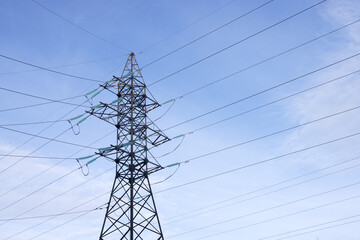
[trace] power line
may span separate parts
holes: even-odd
[[[301,44],[294,48],[292,48],[286,51],[276,55],[272,57],[253,65],[249,67],[227,76],[214,82],[210,83],[210,85],[221,80],[223,80],[240,72],[248,69],[259,64],[274,58],[275,57],[281,55],[294,49],[304,45],[305,44]],[[327,35],[329,35],[329,34],[344,28],[356,23],[360,21],[360,20],[355,20],[357,21],[352,22],[341,27],[316,38],[311,40],[305,43],[308,43],[318,39]],[[46,104],[48,103],[39,103],[41,104],[32,105],[24,107],[17,108],[11,109],[0,110],[0,112],[5,111],[13,110],[23,108]],[[206,86],[203,86],[203,87],[193,90],[190,92],[186,93],[179,97],[176,98],[181,98],[189,94],[201,89]],[[61,100],[57,100],[60,101],[65,100],[67,99],[63,99]],[[75,97],[79,97],[81,96],[77,96]],[[208,86],[210,86],[209,85],[205,85]]]
[[[4,193],[0,195],[0,198],[15,190],[28,182],[32,180],[51,169],[66,160],[65,158],[64,160],[63,160],[48,168],[37,174],[29,179],[14,187]],[[9,152],[8,154],[10,154],[17,150],[19,148],[23,146],[30,141],[40,134],[54,125],[56,123],[52,123],[52,124],[48,126],[42,130],[37,134],[19,146]],[[27,156],[23,157],[19,160],[13,163],[0,172],[1,175],[3,173],[12,167],[18,164],[25,159],[27,158],[25,157]],[[49,141],[40,146],[27,155],[29,156],[45,146],[51,142],[53,141],[49,139]],[[76,107],[70,111],[58,119],[61,120],[74,111],[79,107]],[[67,131],[69,130],[69,129],[61,133],[54,138],[55,139],[59,137]],[[107,136],[113,132],[111,132],[106,135],[95,142],[99,141]],[[82,149],[70,156],[68,157],[70,158],[79,152],[83,150],[84,149]],[[81,104],[83,104],[88,101],[85,101]],[[0,160],[4,158],[5,156],[0,159]],[[87,147],[91,145],[91,144],[87,146]]]
[[[326,85],[342,79],[344,78],[360,72],[360,70],[355,71],[342,76],[335,78],[305,89],[280,98],[275,100],[244,111],[231,116],[212,123],[206,125],[193,130],[183,134],[184,135],[190,135],[202,130],[227,121],[235,118],[249,113],[260,109],[271,105],[282,101],[298,95],[309,91]]]
[[[0,90],[2,90],[17,94],[26,96],[39,99],[48,101],[53,102],[60,103],[68,105],[85,107],[89,107],[87,106],[85,106],[71,103],[65,102],[62,100],[55,100],[39,96],[22,92],[6,88],[2,87],[0,87]],[[71,99],[78,98],[82,96],[78,95],[70,98],[66,98],[65,100]],[[6,111],[8,111],[7,109]]]
[[[73,221],[90,213],[91,212],[86,212],[82,214],[67,221],[50,229],[35,236],[29,239],[30,240],[37,238],[49,232],[54,230],[67,224]],[[102,209],[104,209],[103,207]]]
[[[83,148],[70,155],[68,158],[66,158],[59,162],[45,169],[39,173],[26,180],[14,187],[4,193],[0,195],[0,198],[15,190],[39,176],[50,170],[58,165],[62,163],[68,159],[70,159],[75,155],[82,151],[85,148]],[[95,141],[88,145],[88,147],[92,145],[105,138],[111,134],[115,132],[113,131],[112,131],[108,133]],[[22,158],[21,160],[16,162],[16,164],[25,159],[26,158]],[[32,153],[35,152],[34,150]],[[15,164],[11,165],[14,166]],[[63,175],[61,178],[64,177]],[[40,149],[42,147],[41,145]]]
[[[243,215],[212,224],[201,227],[188,231],[174,235],[169,236],[168,238],[170,238],[183,235],[190,233],[208,228],[213,227],[236,220],[255,215],[261,213],[276,209],[296,203],[311,199],[312,198],[335,192],[341,190],[351,187],[353,187],[360,184],[360,182],[356,182],[356,183],[349,184],[344,186],[329,190],[319,193],[305,197],[295,200],[294,200],[271,207],[256,211]],[[352,197],[345,200],[354,199],[355,197]],[[360,197],[360,195],[356,196],[356,197]],[[321,207],[316,207],[318,208],[313,208],[316,209]]]
[[[70,158],[49,156],[34,156],[22,155],[18,155],[4,154],[0,154],[0,156],[8,157],[23,158],[27,158],[44,159],[69,159],[74,160],[78,158]]]
[[[30,136],[43,139],[53,141],[51,142],[56,142],[73,146],[85,148],[91,149],[98,150],[98,148],[85,146],[85,145],[78,144],[55,139],[56,138],[50,138],[38,135],[39,134],[33,134],[22,131],[9,128],[1,126],[0,127],[2,129],[3,129],[14,132],[19,133],[21,134]],[[69,128],[64,131],[66,132],[73,128]],[[54,121],[57,122],[59,121]]]
[[[258,222],[246,225],[239,227],[234,228],[224,231],[213,234],[203,237],[196,239],[198,240],[216,236],[231,232],[233,232],[242,229],[258,225],[288,217],[296,215],[302,213],[314,210],[332,205],[345,202],[351,200],[355,199],[360,197],[360,195],[356,195],[356,196],[351,197],[336,201],[325,204],[318,206],[306,209],[288,214],[265,220]]]
[[[63,160],[50,167],[42,171],[34,176],[12,188],[4,193],[0,195],[0,197],[2,197],[22,186],[32,180],[46,172],[65,161],[67,159],[63,159]],[[8,155],[12,153],[29,142],[37,136],[54,125],[56,123],[52,123],[52,124],[48,126],[42,130],[37,134],[19,146],[12,150],[6,155]],[[3,173],[12,167],[16,165],[25,159],[26,159],[26,156],[25,157],[23,157],[19,160],[13,163],[0,172],[1,175]],[[34,150],[30,153],[27,156],[30,156],[32,154],[45,146],[51,142],[53,142],[51,138],[50,140]],[[70,111],[63,116],[58,120],[60,120],[64,118],[71,113],[77,109],[79,107],[76,107]],[[67,131],[70,129],[67,129],[67,130],[61,133],[54,138],[53,139],[55,139],[59,137]],[[84,148],[77,152],[67,158],[68,159],[69,159],[76,154],[83,150]],[[98,140],[94,142],[96,142],[108,136],[111,132]],[[7,156],[5,155],[0,159],[0,160]],[[81,104],[83,104],[88,101],[85,101]],[[87,146],[88,148],[91,144]]]
[[[229,117],[212,123],[196,129],[191,131],[185,134],[192,134],[198,131],[211,127],[215,125],[235,118],[246,114],[254,111],[268,106],[279,102],[309,91],[315,89],[342,79],[349,76],[360,72],[360,70],[357,70],[357,71],[349,73],[340,77],[333,79],[311,87],[300,91],[275,100],[261,105],[256,107],[239,113]]]
[[[231,4],[235,2],[235,0],[232,0],[227,3],[212,11],[206,15],[198,19],[182,28],[175,32],[160,40],[147,47],[138,53],[141,54],[150,49],[154,47],[160,43],[174,36],[188,28],[201,21],[205,19],[215,13],[226,7]]]
[[[102,37],[98,35],[93,33],[86,29],[78,25],[59,14],[50,9],[37,1],[33,0],[31,1],[33,2],[44,9],[61,19],[71,25],[94,37],[113,46],[121,49],[127,52],[131,51],[110,41],[105,39]]]
[[[1,208],[0,211],[1,212],[6,209],[25,199],[40,191],[45,188],[58,181],[70,175],[81,168],[82,167],[80,167],[75,169],[71,171],[70,171],[64,175],[52,181],[32,192],[31,192],[28,194],[9,204]]]
[[[1,225],[3,225],[7,223],[13,219],[19,218],[27,213],[31,212],[31,211],[40,207],[50,202],[59,197],[64,195],[77,188],[105,174],[112,170],[114,170],[114,167],[113,167],[109,169],[79,184],[78,184],[71,188],[59,194],[58,194],[43,202],[38,204],[35,206],[19,214],[12,218],[8,221],[4,221],[4,223],[0,224]]]
[[[18,235],[36,227],[42,225],[42,224],[47,222],[51,220],[56,218],[58,216],[54,216],[44,221],[33,225],[23,230],[4,239],[5,240],[12,238]],[[108,192],[107,192],[93,198],[71,208],[66,211],[62,212],[62,214],[64,214],[73,211],[73,210],[78,208],[88,203],[98,199],[110,193]]]
[[[20,63],[26,65],[40,69],[50,72],[65,76],[69,77],[74,78],[80,79],[93,82],[101,82],[101,81],[93,79],[77,76],[70,74],[65,73],[57,71],[47,68],[36,65],[20,60],[10,57],[0,54],[0,57],[2,57],[6,59]]]
[[[38,150],[45,146],[49,143],[53,141],[51,140],[49,140],[49,141],[45,143],[27,155],[16,161],[0,171],[0,175],[7,171],[8,170],[21,162],[29,156]],[[9,152],[11,153],[10,154],[15,151],[22,146],[23,146],[27,143],[31,141],[32,139],[37,138],[35,137],[39,134],[32,136],[32,138],[31,138],[24,143],[18,147]],[[53,138],[54,139],[55,139],[66,133],[66,132],[71,129],[66,129],[66,130],[62,132]],[[9,154],[5,154],[1,159],[5,158]],[[0,196],[1,197],[6,194],[8,193],[6,192],[5,194],[1,195]],[[42,132],[46,129],[45,127],[45,129],[40,132]],[[47,127],[48,129],[51,125]]]
[[[262,197],[274,193],[289,189],[290,188],[304,184],[323,178],[336,174],[346,171],[351,170],[360,166],[360,164],[358,164],[338,170],[331,173],[325,174],[321,176],[316,177],[300,182],[284,187],[277,189],[264,193],[248,198],[225,205],[215,208],[196,214],[178,219],[167,223],[168,224],[170,224],[188,219],[212,212],[217,210],[236,205],[244,202]],[[237,198],[248,195],[254,192],[260,191],[261,190],[256,190],[249,193],[246,193],[239,196],[237,196]],[[227,202],[231,200],[234,200],[236,198],[230,198],[232,199],[228,199],[221,201],[220,201],[216,204]],[[265,187],[265,189],[267,188],[269,187]],[[205,207],[201,208],[204,209]]]
[[[76,98],[80,97],[84,97],[85,94],[81,94],[83,95],[80,95],[63,99],[58,100],[54,100],[48,99],[51,101],[42,103],[35,104],[24,106],[0,110],[0,112],[4,112],[16,110],[27,108],[33,107],[40,106],[52,103],[57,102],[59,102]],[[41,97],[24,93],[18,93],[21,94],[30,95],[30,96],[42,99],[47,99],[42,97]],[[100,79],[103,79],[109,74],[107,74],[105,75],[105,76]],[[116,70],[118,67],[115,68],[115,69]],[[11,90],[9,91],[13,91],[15,90]],[[98,81],[101,82],[100,80]]]
[[[36,138],[42,133],[57,123],[55,121],[48,126],[46,127],[36,134],[32,134],[32,137],[23,143],[19,146],[9,152],[8,154],[10,154],[12,153],[26,144]],[[56,136],[34,150],[29,154],[27,155],[30,155],[37,151],[48,144],[67,132],[68,131],[73,128],[69,128],[67,129]],[[0,170],[0,175],[12,167],[23,161],[27,157],[24,157],[19,160],[13,163],[1,171]],[[62,119],[64,118],[80,107],[82,105],[86,103],[88,101],[84,101],[81,105],[77,106],[65,114],[60,118],[59,117],[58,121],[64,120]],[[0,160],[7,156],[5,155],[0,159]],[[4,195],[0,195],[1,198]],[[0,127],[0,128],[4,128],[2,127]]]
[[[54,120],[50,121],[43,121],[33,122],[17,123],[4,124],[0,124],[0,127],[17,126],[33,125],[42,124],[53,123],[64,122],[68,122],[68,120]]]
[[[205,154],[180,162],[180,164],[187,163],[204,157],[207,156],[224,151],[237,147],[244,144],[245,143],[240,143],[238,144],[232,145],[232,146],[220,149],[209,153]],[[322,144],[315,145],[311,147],[305,148],[307,150],[316,147],[324,145],[329,143],[338,141],[349,138],[354,137],[360,135],[360,132],[355,132],[357,133],[352,134],[339,138],[332,140],[328,142],[320,143]],[[289,152],[288,154],[282,155],[281,156],[281,157],[286,156],[291,154]],[[302,151],[305,149],[300,149],[302,150],[295,151],[298,152]],[[295,152],[291,152],[292,155]],[[274,157],[277,158],[279,157]],[[274,159],[273,157],[272,159]]]
[[[179,96],[174,99],[180,99],[186,96],[201,90],[212,85],[227,79],[238,74],[246,71],[262,64],[281,56],[285,54],[307,45],[313,42],[332,34],[336,32],[344,29],[350,26],[360,22],[360,18],[356,20],[351,22],[333,30],[319,36],[308,41],[302,43],[272,56],[261,61],[244,68],[237,71],[226,76],[206,84],[190,91],[185,93],[180,96]]]
[[[264,187],[253,190],[243,194],[239,195],[220,201],[214,203],[209,205],[194,209],[190,211],[171,217],[167,218],[168,219],[178,218],[179,219],[166,223],[169,224],[179,221],[206,213],[239,203],[254,199],[260,197],[276,192],[280,191],[296,186],[316,180],[325,177],[344,171],[360,166],[358,164],[330,173],[317,177],[307,180],[303,181],[278,189],[267,192],[256,196],[239,201],[234,203],[219,207],[203,212],[186,217],[179,218],[179,217],[212,207],[243,197],[262,191],[268,189],[299,179],[331,168],[357,160],[360,158],[359,156],[337,163],[331,165],[323,168],[293,177]]]
[[[199,60],[170,74],[162,78],[157,80],[147,86],[151,86],[160,82],[170,77],[187,69],[198,64],[199,63],[204,61],[218,54],[235,46],[243,42],[268,30],[278,25],[291,19],[292,18],[297,16],[327,1],[328,0],[323,0],[321,1],[290,16],[282,20],[263,29],[253,34],[234,43],[222,49],[211,54],[206,57]]]
[[[258,92],[245,97],[239,99],[235,101],[220,107],[202,114],[172,126],[165,129],[162,131],[166,131],[175,127],[182,125],[186,123],[197,119],[223,109],[241,102],[252,98],[280,87],[293,82],[318,72],[343,62],[358,56],[360,55],[360,52],[355,54],[337,61],[322,67],[309,72],[297,77],[291,79]],[[359,70],[343,76],[346,76],[359,72],[360,70]]]
[[[60,102],[81,97],[85,96],[83,95],[78,95],[80,96],[76,96],[63,99],[51,101],[49,101],[41,103],[29,105],[17,107],[5,109],[0,109],[0,112],[4,112],[17,110],[22,109],[34,107],[39,106],[50,104],[57,102]]]
[[[103,58],[92,60],[85,61],[81,62],[66,64],[51,67],[47,67],[47,68],[52,69],[68,67],[73,66],[81,65],[98,62],[106,60],[114,59],[126,56],[124,55],[120,55],[122,56],[116,56]],[[6,72],[0,73],[0,76],[4,75],[8,75],[21,73],[34,72],[42,70],[40,69],[34,69],[30,70],[24,70],[20,71]]]
[[[17,110],[22,109],[34,107],[39,106],[50,104],[55,102],[49,101],[49,102],[45,102],[37,104],[28,105],[24,106],[11,108],[5,109],[1,109],[0,112],[4,112]]]
[[[34,219],[45,218],[52,217],[56,216],[57,217],[61,216],[77,214],[81,213],[97,211],[97,210],[101,210],[104,208],[100,207],[98,207],[96,208],[87,210],[77,211],[65,213],[52,214],[46,215],[32,216],[28,217],[14,218],[4,219],[0,219],[0,222],[8,221],[12,221],[27,220]]]
[[[22,144],[9,152],[8,154],[10,154],[12,153],[29,142],[37,136],[33,136],[33,137],[26,141]],[[88,101],[85,101],[80,105],[71,110],[60,118],[58,120],[60,121],[68,115],[74,111],[80,106],[81,106],[87,102]],[[27,157],[23,157],[23,158],[7,167],[6,169],[1,172],[0,173],[0,174],[17,164],[24,160]],[[29,154],[29,155],[35,152],[45,146],[52,141],[50,140],[33,151]],[[57,122],[55,122],[50,125],[46,127],[37,134],[35,135],[39,135],[40,134],[54,125]],[[54,138],[55,139],[65,133],[67,131],[65,131],[61,133]],[[0,159],[0,160],[7,156],[5,155]],[[4,195],[0,195],[0,197],[2,196]],[[106,77],[101,78],[102,79]],[[99,82],[101,82],[100,79]],[[7,194],[6,192],[5,194]]]
[[[271,236],[259,239],[257,240],[262,240],[270,238],[296,232],[312,228],[320,226],[338,222],[346,220],[360,216],[360,214],[356,214],[348,217],[342,218],[336,220],[325,222],[319,224],[313,225],[306,227],[294,230]],[[301,233],[294,235],[276,239],[274,240],[278,240],[287,239],[296,236],[298,236],[314,232],[318,231],[332,228],[349,224],[353,223],[358,222],[360,221],[360,219],[358,220],[356,220],[348,222],[326,227],[321,228],[306,232]]]
[[[174,53],[194,43],[211,34],[240,19],[264,7],[274,1],[276,0],[270,0],[256,7],[245,13],[244,13],[228,22],[201,36],[189,42],[170,52],[154,60],[147,64],[142,67],[143,69],[149,66]]]
[[[322,146],[323,146],[336,142],[350,138],[360,135],[360,132],[356,132],[356,133],[345,136],[328,141],[324,142],[294,151],[290,152],[270,158],[260,161],[245,165],[235,168],[213,175],[203,178],[182,184],[178,185],[168,188],[155,192],[155,194],[171,190],[185,186],[202,181],[230,173],[251,167],[269,162],[273,160],[279,159],[288,156],[298,153],[302,152]],[[235,145],[215,151],[182,161],[176,164],[181,164],[188,163],[195,160],[223,151],[236,147],[236,145]]]

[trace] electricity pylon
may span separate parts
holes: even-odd
[[[121,239],[128,240],[142,239],[151,240],[164,240],[155,204],[149,179],[150,174],[163,169],[157,162],[148,159],[148,143],[157,146],[164,143],[169,140],[160,130],[156,129],[155,124],[148,119],[147,113],[159,106],[155,99],[148,96],[146,87],[137,62],[135,58],[134,53],[130,53],[120,78],[114,76],[112,80],[100,86],[105,90],[108,90],[118,98],[109,104],[103,103],[93,107],[89,113],[115,126],[117,130],[117,144],[101,150],[98,154],[109,159],[113,160],[116,165],[116,173],[99,240],[104,240],[108,239],[115,240]]]

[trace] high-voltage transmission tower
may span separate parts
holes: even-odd
[[[146,87],[137,62],[135,58],[134,53],[130,53],[121,76],[122,77],[116,77],[101,86],[104,90],[110,91],[116,99],[109,104],[101,102],[97,105],[93,107],[89,113],[113,125],[117,130],[117,140],[116,144],[100,150],[99,155],[113,161],[116,165],[116,173],[99,240],[134,240],[138,239],[155,240],[160,240],[164,239],[159,220],[155,204],[149,179],[150,174],[162,169],[159,163],[148,159],[148,144],[152,146],[157,146],[164,143],[169,140],[161,131],[156,128],[154,123],[150,121],[147,115],[149,111],[153,110],[160,105],[152,98],[148,96]]]

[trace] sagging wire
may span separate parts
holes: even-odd
[[[77,135],[80,133],[80,124],[86,120],[92,115],[90,113],[89,115],[84,117],[87,113],[88,112],[86,112],[70,119],[68,121],[74,134]],[[92,105],[91,108],[91,110],[101,107],[101,104],[93,105],[93,99],[102,92],[105,88],[98,90],[100,87],[97,88],[87,93],[85,96],[86,97],[88,102]],[[111,102],[111,104],[114,104],[122,100],[123,99],[119,98]],[[72,121],[73,121],[78,119],[81,119],[75,124],[74,125]],[[105,83],[107,84],[111,82],[114,81],[113,79],[108,81]],[[92,94],[94,94],[90,97],[88,96]],[[75,127],[76,125],[77,129],[75,131]]]
[[[71,126],[71,128],[74,134],[77,135],[80,133],[80,128],[79,124],[80,124],[86,120],[89,116],[85,117],[80,120],[75,124],[73,125],[72,121],[73,121],[82,117],[86,114],[85,113],[80,115],[79,115],[68,120],[68,121]],[[77,126],[77,131],[75,131],[74,127]]]
[[[26,217],[16,218],[0,219],[0,222],[11,221],[17,221],[33,219],[45,218],[62,216],[67,215],[77,214],[86,212],[90,212],[94,211],[101,210],[105,209],[107,207],[108,203],[105,203],[95,208],[86,210],[77,211],[65,213],[61,213],[45,215],[36,216],[32,216]]]
[[[87,166],[97,160],[100,156],[94,158],[90,160],[85,164],[81,164],[80,161],[83,160],[91,158],[95,156],[95,154],[87,156],[84,157],[76,158],[76,160],[79,165],[79,167],[81,171],[84,176],[88,176],[90,172],[89,166]],[[85,167],[86,171],[84,171],[84,169]]]
[[[174,166],[178,166],[177,167],[174,172],[167,177],[163,180],[153,183],[151,184],[155,185],[153,184],[158,184],[162,183],[166,181],[176,174],[179,169],[181,165],[182,164],[177,163],[175,164],[169,165],[164,168],[166,168]]]
[[[160,116],[153,121],[154,122],[158,121],[159,120],[167,114],[171,109],[174,105],[176,101],[176,99],[172,99],[168,101],[167,101],[160,105],[161,108],[162,106],[171,102],[172,102],[168,109]]]

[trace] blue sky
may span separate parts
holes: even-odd
[[[162,183],[152,186],[165,239],[245,239],[279,239],[283,237],[298,240],[313,239],[354,240],[360,237],[356,230],[358,222],[297,236],[293,235],[360,219],[356,217],[279,236],[275,235],[360,214],[357,195],[360,195],[358,159],[350,160],[359,156],[359,135],[227,174],[174,189],[160,192],[175,186],[353,134],[359,131],[359,109],[348,112],[190,162],[182,165],[173,177]],[[87,78],[106,81],[121,74],[128,52],[122,48],[133,51],[141,67],[266,2],[245,0],[225,1],[94,1],[38,1],[61,16],[119,47],[94,37],[68,23],[29,0],[4,1],[0,5],[0,54],[54,70]],[[329,0],[313,8],[204,61],[149,87],[154,96],[161,103],[262,61],[359,19],[360,0]],[[168,113],[157,122],[158,127],[164,129],[253,94],[344,59],[360,52],[360,23],[357,23],[177,100]],[[188,135],[174,153],[158,159],[162,165],[178,162],[356,107],[360,104],[358,73],[339,80]],[[265,6],[142,70],[145,82],[150,84],[253,34],[318,2],[313,0],[299,1],[274,0]],[[78,170],[0,212],[0,219],[37,216],[64,212],[109,191],[114,176],[111,170],[79,187],[68,190],[112,168],[113,163],[100,159],[90,165],[90,175],[85,176]],[[75,160],[34,159],[27,157],[9,169],[20,158],[7,157],[0,159],[0,206],[7,206],[77,168]],[[54,99],[61,99],[84,94],[97,87],[96,83],[39,70],[4,58],[0,58],[0,87]],[[358,70],[359,57],[352,58],[275,89],[164,132],[170,137],[189,132],[199,128]],[[17,234],[9,240],[44,239],[50,240],[98,238],[104,215],[102,211],[95,211],[42,235],[39,235],[80,215],[75,214],[58,217],[42,223],[49,218],[11,221],[0,225],[1,239]],[[87,109],[57,103],[10,111],[2,110],[40,103],[45,101],[0,90],[0,126],[6,124],[57,120],[72,110],[64,119],[79,115]],[[38,156],[79,157],[91,154],[92,150],[34,138],[0,128],[0,153]],[[88,145],[111,131],[112,127],[96,119],[90,118],[80,125],[80,135],[74,135],[71,129],[56,139]],[[65,121],[55,124],[40,134],[52,138],[70,128],[69,124]],[[108,195],[99,198],[71,211],[78,211],[96,208],[108,201]],[[156,157],[173,150],[179,144],[179,139],[151,151]],[[8,127],[35,134],[51,124]],[[175,169],[170,168],[151,176],[151,182],[158,182],[172,174]],[[110,135],[92,146],[104,147],[115,142],[115,135]],[[165,105],[150,114],[150,118],[155,119],[166,111],[169,105]],[[269,186],[312,172],[314,173],[270,188]],[[76,104],[82,104],[87,98],[81,97],[67,101]],[[226,6],[193,25],[199,19],[226,4]],[[99,94],[93,104],[109,96]],[[234,199],[211,207],[207,206],[230,199]],[[47,201],[42,207],[33,207]]]

